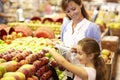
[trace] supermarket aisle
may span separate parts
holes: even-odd
[[[116,71],[116,75],[115,80],[120,80],[120,52],[118,55],[117,66],[115,67],[117,67]]]

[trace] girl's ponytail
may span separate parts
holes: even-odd
[[[97,57],[94,61],[95,61],[96,72],[97,72],[96,76],[96,80],[107,80],[108,73],[106,64],[105,63],[105,62],[101,56]]]

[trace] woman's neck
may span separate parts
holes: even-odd
[[[73,20],[73,22],[72,27],[75,28],[77,24],[83,20],[85,18],[83,17],[79,18],[77,20]]]
[[[82,18],[78,18],[77,20],[73,20],[72,27],[72,35],[74,32],[74,28],[76,28],[76,25],[84,19],[84,17],[80,17]]]

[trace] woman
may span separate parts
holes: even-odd
[[[63,27],[62,26],[61,37],[62,42],[63,40],[64,46],[71,48],[71,50],[75,50],[73,49],[77,47],[76,46],[79,40],[83,39],[84,38],[92,38],[98,42],[100,46],[101,42],[101,35],[100,28],[94,23],[90,21],[89,22],[89,18],[86,11],[85,10],[84,6],[81,1],[82,0],[62,0],[62,5],[61,3],[63,11],[65,12],[68,17],[70,21],[67,21],[69,22],[62,25]],[[69,57],[71,56],[67,54]],[[69,78],[68,80],[70,80]]]
[[[87,19],[89,19],[89,18],[81,1],[82,0],[62,0],[62,8],[66,14],[70,19],[70,21],[66,24],[65,22],[65,26],[63,23],[63,26],[66,27],[62,29],[61,34],[62,32],[61,38],[66,46],[70,47],[76,45],[78,41],[84,38],[85,37],[89,37],[95,39],[100,45],[101,36],[100,38],[101,33],[99,27],[95,24]]]
[[[77,66],[71,63],[64,58],[64,57],[57,53],[55,49],[52,49],[48,48],[45,50],[49,51],[50,55],[51,54],[58,64],[62,65],[64,68],[71,72],[75,75],[74,80],[108,80],[106,79],[107,77],[107,72],[106,65],[102,57],[101,56],[100,52],[101,52],[100,48],[98,44],[94,39],[89,38],[85,38],[83,39],[78,42],[77,49],[77,54],[76,56],[80,63],[81,64],[85,66]]]

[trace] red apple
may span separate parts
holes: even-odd
[[[54,67],[57,67],[58,65],[56,61],[54,60],[49,63]]]

